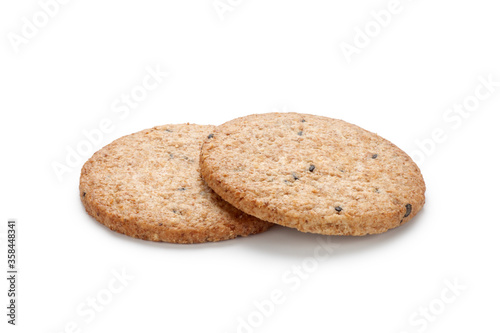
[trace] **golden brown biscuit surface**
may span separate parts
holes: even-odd
[[[88,213],[101,223],[113,230],[130,236],[147,240],[177,243],[196,243],[224,240],[257,233],[267,230],[272,224],[241,212],[223,200],[206,185],[200,175],[199,164],[199,153],[202,142],[210,134],[214,127],[189,124],[159,126],[119,138],[94,154],[83,166],[80,181],[80,197]]]
[[[307,114],[287,113],[268,113],[237,118],[215,128],[210,137],[205,140],[201,152],[200,163],[202,175],[208,185],[224,199],[243,211],[261,219],[297,229],[301,231],[332,235],[360,235],[381,233],[407,222],[421,209],[425,201],[425,183],[418,167],[407,154],[390,142],[375,134],[341,120]]]

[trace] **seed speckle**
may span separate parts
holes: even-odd
[[[214,137],[214,134],[212,133],[210,134],[209,134],[207,138],[210,139]]]
[[[292,176],[294,179],[294,180],[298,180],[299,178],[299,176],[294,172],[293,171]]]
[[[410,204],[406,204],[406,212],[404,216],[404,218],[408,217],[411,213],[412,209],[412,205]]]
[[[309,167],[309,171],[312,172],[315,170],[315,167],[312,163]]]
[[[303,131],[299,131],[297,134],[300,136],[304,135],[303,134]]]
[[[342,207],[338,206],[336,208],[335,206],[335,210],[338,212],[341,212],[343,210]]]
[[[372,157],[372,159],[376,159],[378,156],[378,154],[373,154]]]

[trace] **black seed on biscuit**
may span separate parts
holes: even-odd
[[[338,212],[341,212],[343,210],[342,207],[338,206],[336,208],[335,206],[335,210]]]
[[[304,119],[302,119],[301,122],[306,122],[306,120]]]
[[[187,190],[183,187],[182,187],[177,190],[182,191]]]
[[[163,226],[163,223],[159,223],[159,226]]]
[[[170,129],[165,129],[166,132],[174,132]]]
[[[299,176],[294,172],[293,171],[292,175],[294,179],[294,180],[298,180],[299,178]]]
[[[376,159],[378,156],[378,154],[373,154],[372,157],[372,159]]]
[[[406,212],[404,216],[404,217],[408,217],[411,213],[412,209],[412,205],[411,204],[407,204],[406,207]]]
[[[85,197],[86,196],[86,192],[83,192],[83,195],[81,196]]]
[[[315,166],[311,164],[309,168],[309,171],[312,172],[315,170]]]
[[[300,130],[297,134],[300,136],[304,135],[303,134],[302,130],[301,132]]]
[[[210,139],[214,137],[214,134],[212,133],[208,135],[208,139]]]

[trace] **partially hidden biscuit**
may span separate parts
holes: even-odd
[[[224,199],[243,211],[261,219],[297,229],[301,231],[330,235],[361,235],[381,233],[407,222],[424,206],[425,183],[418,167],[407,154],[390,142],[377,135],[352,124],[340,120],[306,114],[288,113],[267,113],[238,118],[218,126],[204,142],[201,153],[200,164],[202,175],[209,186]]]
[[[214,127],[189,124],[161,126],[128,135],[118,139],[95,153],[82,168],[80,182],[80,196],[86,211],[98,221],[113,230],[126,235],[147,240],[177,243],[196,243],[225,240],[257,233],[267,230],[272,224],[243,213],[224,201],[206,185],[200,175],[199,164],[199,152],[203,140],[213,131]]]

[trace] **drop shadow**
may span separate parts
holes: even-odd
[[[426,213],[424,208],[410,221],[401,226],[380,234],[361,236],[335,236],[321,235],[301,232],[295,229],[279,226],[274,226],[268,231],[257,237],[252,238],[251,241],[241,245],[250,247],[252,251],[260,252],[264,255],[268,256],[287,257],[293,257],[299,259],[314,255],[314,251],[316,247],[322,244],[334,244],[335,246],[331,256],[342,255],[351,255],[356,253],[390,245],[415,231],[413,229],[418,228],[421,220],[425,218]]]
[[[104,232],[114,239],[120,242],[126,242],[142,247],[147,246],[145,247],[185,250],[195,250],[211,248],[218,248],[242,244],[239,242],[246,241],[254,237],[258,237],[261,234],[244,237],[238,237],[234,239],[224,240],[224,241],[200,243],[188,244],[177,243],[159,242],[141,239],[129,236],[110,229],[98,221],[87,213],[82,203],[80,201],[80,206],[81,214],[85,215],[90,224],[100,230],[97,232]]]
[[[84,205],[80,203],[81,212],[98,228],[116,240],[122,242],[127,242],[135,246],[168,249],[173,250],[193,251],[236,246],[241,247],[246,247],[250,250],[266,256],[302,258],[313,255],[315,248],[322,243],[338,245],[331,255],[348,255],[375,248],[389,245],[405,236],[418,226],[420,221],[426,217],[425,206],[410,222],[381,234],[361,236],[332,236],[301,232],[295,229],[276,225],[263,233],[222,241],[191,244],[181,244],[144,240],[125,235],[108,228],[86,213]]]

